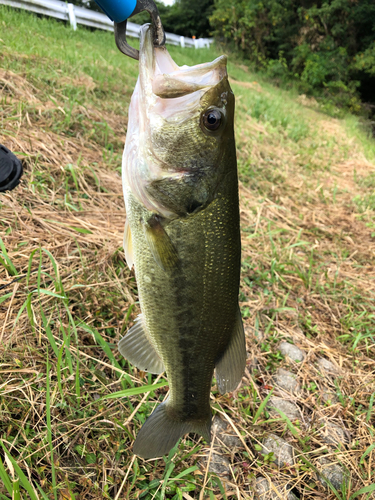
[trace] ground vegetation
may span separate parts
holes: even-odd
[[[229,61],[229,76],[236,98],[236,128],[242,236],[242,267],[240,305],[246,331],[248,362],[241,386],[232,394],[220,395],[213,382],[211,401],[214,415],[227,425],[223,431],[215,424],[213,446],[209,446],[198,436],[186,435],[169,457],[145,462],[131,453],[135,436],[151,411],[168,393],[167,379],[140,372],[119,355],[116,344],[139,313],[135,274],[127,268],[122,247],[125,212],[121,183],[121,156],[126,135],[129,101],[138,73],[137,62],[123,56],[115,46],[113,34],[80,28],[75,32],[63,23],[0,6],[0,141],[23,160],[24,174],[20,187],[0,197],[0,500],[20,500],[249,499],[270,482],[279,486],[283,498],[370,499],[375,489],[375,195],[375,145],[355,116],[328,117],[314,98],[274,87],[244,63]],[[168,47],[177,63],[191,65],[208,61],[221,54],[216,48],[197,50]],[[322,479],[320,466],[328,464],[341,472]],[[283,384],[284,409],[275,413],[270,406],[276,405]],[[276,445],[282,443],[289,454],[281,459]],[[226,440],[231,432],[238,441]],[[211,472],[219,457],[221,465]]]

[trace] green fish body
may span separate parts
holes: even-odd
[[[127,217],[124,245],[128,265],[134,265],[142,314],[119,344],[120,353],[140,369],[154,373],[166,371],[170,390],[167,400],[158,406],[142,427],[135,442],[134,452],[145,458],[154,458],[168,453],[180,437],[189,432],[199,433],[209,442],[211,422],[210,393],[214,369],[221,394],[234,390],[241,380],[246,360],[245,338],[238,303],[240,267],[240,237],[238,187],[235,143],[233,127],[234,99],[226,73],[226,58],[222,57],[211,63],[190,68],[178,68],[165,49],[153,47],[151,28],[143,26],[140,51],[140,76],[130,106],[128,133],[123,162],[123,180]]]

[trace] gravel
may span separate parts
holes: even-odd
[[[237,449],[243,446],[241,441],[229,423],[225,421],[217,415],[213,418],[212,429],[212,437],[216,432],[215,446],[220,446],[227,447],[232,452]]]
[[[276,482],[271,482],[267,479],[262,477],[257,477],[255,485],[255,498],[258,500],[281,500],[279,499],[288,500],[296,500],[297,498],[292,492],[288,491],[288,486],[282,486]]]
[[[335,404],[339,402],[339,399],[335,393],[325,388],[324,387],[321,391],[321,399],[324,403]]]
[[[290,420],[297,420],[300,416],[299,408],[294,404],[281,398],[276,397],[272,395],[267,404],[267,409],[274,415],[281,416],[274,408],[278,409],[284,413]]]
[[[304,352],[296,346],[287,342],[284,341],[279,344],[279,349],[282,354],[297,362],[301,362],[304,360],[305,356]]]
[[[242,442],[233,430],[230,424],[217,415],[213,418],[211,435],[216,435],[209,465],[209,472],[214,473],[223,478],[228,478],[231,474],[230,461],[228,455],[234,453],[242,446]],[[209,455],[209,450],[207,450],[206,455],[201,459],[200,464],[203,469],[206,469]]]
[[[323,426],[319,429],[320,435],[321,433],[322,438],[326,444],[335,446],[344,444],[348,444],[350,440],[350,437],[347,430],[331,422],[326,421]]]
[[[324,477],[329,480],[336,489],[339,490],[342,488],[345,478],[344,469],[338,464],[332,462],[324,457],[320,457],[317,461],[317,468],[323,475],[318,474],[318,478],[322,485],[328,487],[327,481],[325,481]]]
[[[339,370],[333,363],[328,360],[324,358],[318,358],[317,361],[318,366],[321,371],[327,373],[327,372],[334,375],[338,375],[339,374]]]
[[[276,459],[275,462],[279,467],[288,466],[294,465],[295,462],[294,457],[293,447],[283,439],[273,434],[271,434],[263,439],[262,446],[262,454],[268,454],[273,452]]]
[[[218,452],[214,449],[211,455],[211,458],[209,464],[209,472],[214,473],[221,477],[229,477],[231,473],[230,464],[229,459],[218,451]],[[209,451],[206,456],[202,457],[200,463],[203,469],[206,469],[209,456]]]
[[[289,393],[296,393],[300,391],[300,387],[296,379],[296,375],[289,371],[282,369],[284,368],[279,368],[276,373],[274,377],[274,383],[279,387]]]

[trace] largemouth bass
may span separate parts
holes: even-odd
[[[209,443],[211,423],[210,392],[215,368],[218,387],[221,393],[234,390],[241,380],[246,360],[245,338],[238,302],[240,267],[240,236],[238,186],[234,128],[234,96],[228,82],[225,55],[212,62],[192,67],[178,67],[165,48],[153,47],[152,27],[144,26],[141,31],[139,77],[130,105],[128,130],[123,159],[123,184],[127,216],[124,241],[126,259],[130,268],[134,265],[141,311],[134,325],[119,343],[119,352],[139,369],[157,374],[166,371],[170,390],[167,400],[158,405],[139,432],[134,445],[134,453],[145,458],[154,458],[166,454],[184,434],[191,432],[201,434]]]

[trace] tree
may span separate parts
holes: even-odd
[[[214,5],[214,0],[177,0],[171,7],[169,24],[174,33],[186,36],[196,36],[197,38],[210,36],[211,29],[210,25],[209,18],[213,11]]]
[[[213,13],[214,0],[177,0],[174,4],[168,7],[156,1],[162,21],[165,31],[189,37],[196,36],[197,38],[210,36],[210,29],[209,16]],[[133,19],[140,24],[148,21],[147,14],[143,13]]]
[[[230,0],[215,0],[214,9],[210,19],[214,35],[232,44],[259,67],[269,72],[271,76],[288,79],[298,78],[301,90],[317,95],[325,94],[337,104],[349,107],[353,112],[360,109],[358,96],[375,101],[374,91],[375,85],[375,0]]]

